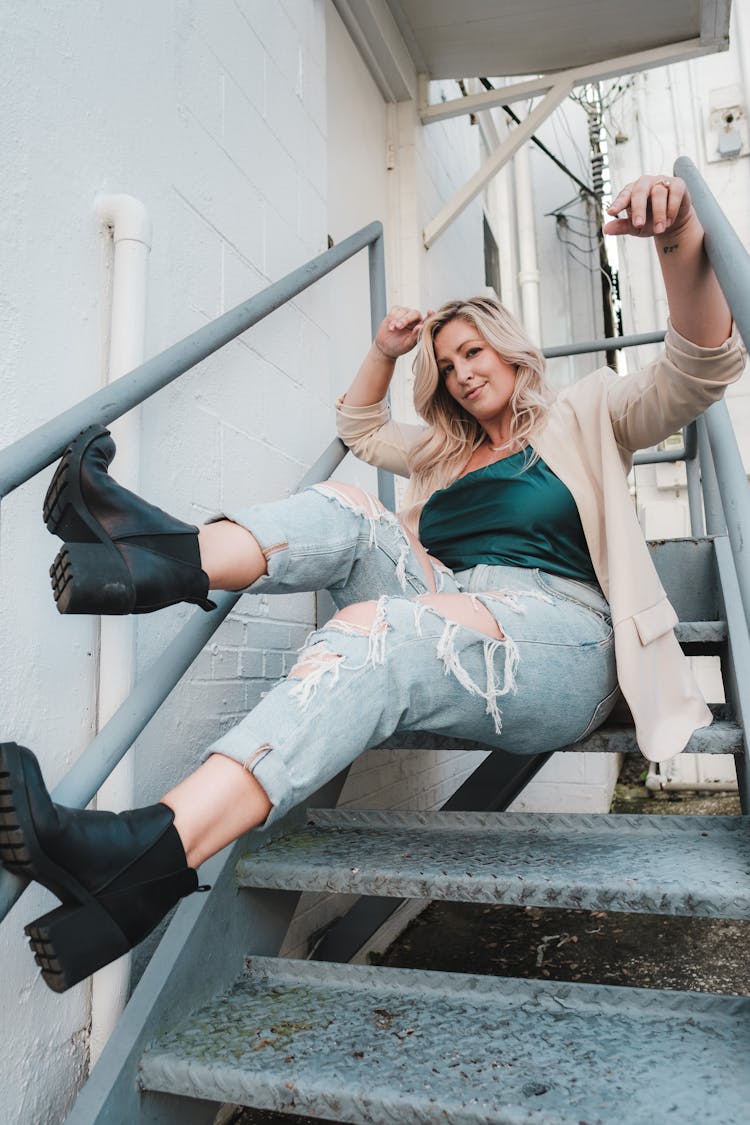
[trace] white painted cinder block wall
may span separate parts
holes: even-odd
[[[154,221],[145,353],[154,354],[325,248],[328,231],[326,17],[333,9],[321,0],[148,4],[27,5],[9,0],[0,16],[4,101],[0,187],[4,267],[0,284],[3,331],[0,442],[8,444],[94,390],[104,382],[109,244],[93,217],[98,192],[127,192],[142,200]],[[305,294],[141,408],[141,490],[154,502],[195,523],[230,505],[271,499],[290,490],[331,436],[333,399],[352,375],[342,357],[366,347],[369,321],[341,325],[333,283]],[[0,566],[4,592],[0,641],[4,737],[28,744],[41,756],[49,783],[58,782],[95,733],[97,621],[56,615],[45,572],[57,548],[38,518],[50,471],[44,471],[3,503]],[[244,599],[136,745],[137,801],[153,801],[192,765],[216,734],[238,719],[281,672],[315,620],[314,598],[301,595],[283,599]],[[50,895],[31,889],[0,928],[0,994],[4,1072],[3,1120],[13,1123],[61,1121],[88,1067],[89,984],[57,998],[39,980],[22,936],[22,925],[54,904]],[[432,211],[473,166],[475,138],[464,121],[428,136],[415,127],[413,112],[389,112],[416,200],[414,240]],[[374,754],[352,780],[352,803],[405,798],[428,806],[440,803],[468,768],[468,757],[425,757],[408,773],[403,757]],[[419,273],[419,304],[482,287],[481,225],[475,208]],[[191,611],[179,606],[137,622],[137,671],[142,676]],[[295,940],[303,942],[326,909],[300,923]],[[353,101],[366,95],[362,76],[354,79]],[[359,268],[364,306],[366,268]]]

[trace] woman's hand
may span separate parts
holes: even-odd
[[[675,233],[685,227],[693,214],[691,201],[685,182],[680,177],[643,175],[623,188],[609,207],[607,213],[614,216],[626,211],[626,217],[615,218],[604,225],[604,234],[649,237]]]
[[[425,319],[419,310],[394,305],[383,320],[356,376],[345,396],[346,403],[353,406],[373,405],[384,399],[394,374],[396,358],[410,351],[416,344]]]
[[[685,338],[702,347],[719,347],[728,337],[731,330],[731,314],[705,251],[703,229],[693,208],[685,182],[679,177],[643,175],[622,189],[607,211],[613,215],[626,215],[608,222],[603,229],[605,234],[653,237],[665,286],[672,326]]]
[[[375,346],[382,355],[391,360],[395,360],[400,356],[409,352],[416,344],[425,319],[419,310],[412,309],[399,306],[394,306],[388,313],[378,328],[374,341]]]

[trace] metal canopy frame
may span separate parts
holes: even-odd
[[[426,249],[446,230],[539,127],[565,99],[574,87],[588,83],[690,59],[706,54],[706,46],[700,37],[558,72],[485,92],[432,105],[427,102],[428,76],[420,76],[419,116],[425,125],[463,114],[474,113],[517,101],[543,96],[542,100],[490,155],[463,187],[459,189],[424,228],[423,241]]]

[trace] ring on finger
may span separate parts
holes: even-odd
[[[666,178],[661,178],[657,180],[656,179],[655,184],[664,186],[665,188],[669,190],[671,186],[671,181]]]

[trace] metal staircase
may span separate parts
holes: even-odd
[[[676,634],[687,653],[720,656],[726,692],[712,727],[696,732],[687,751],[735,755],[745,816],[733,818],[508,814],[502,810],[540,764],[493,754],[446,809],[432,814],[335,810],[341,776],[271,829],[258,829],[204,865],[200,876],[213,890],[183,900],[69,1118],[71,1125],[208,1125],[225,1101],[348,1122],[541,1124],[704,1121],[710,1103],[712,1125],[745,1123],[750,1102],[750,998],[389,969],[277,958],[300,893],[314,889],[366,896],[364,902],[427,898],[750,919],[750,837],[747,726],[750,715],[750,568],[747,561],[750,519],[746,477],[721,404],[711,409],[685,444],[695,538],[652,544],[654,562],[681,621]],[[155,360],[0,455],[0,495],[53,461],[76,430],[92,421],[111,421],[364,247],[370,248],[372,323],[384,314],[382,231],[375,223]],[[58,801],[85,806],[238,598],[225,593],[212,615],[195,614],[53,795]],[[750,318],[733,290],[738,258],[723,255],[716,221],[694,168],[679,162],[710,238],[709,249],[741,330],[750,338]],[[619,719],[567,752],[635,750],[632,727]],[[648,1082],[622,1087],[618,1055],[648,1060]],[[460,748],[454,740],[408,733],[388,743],[402,748]],[[335,441],[302,483],[329,476],[345,452]],[[24,890],[21,880],[0,874],[0,918]],[[699,450],[704,504],[697,490]]]
[[[156,1039],[140,1057],[139,1081],[149,1100],[182,1121],[176,1098],[240,1104],[349,1122],[563,1123],[701,1121],[712,1089],[712,1124],[737,1125],[746,1120],[750,1094],[750,998],[341,965],[250,956],[230,986]],[[247,838],[234,871],[240,892],[313,891],[750,920],[750,818],[740,817],[651,817],[647,815],[555,815],[443,811],[434,813],[309,809],[303,823],[270,841]],[[651,545],[662,581],[683,619],[678,633],[691,653],[727,652],[727,632],[712,539]],[[726,718],[694,736],[688,752],[738,753],[743,742],[739,725]],[[632,727],[613,723],[571,750],[613,751],[634,746]],[[640,1087],[625,1077],[618,1061],[623,1050],[648,1062],[649,1081]]]

